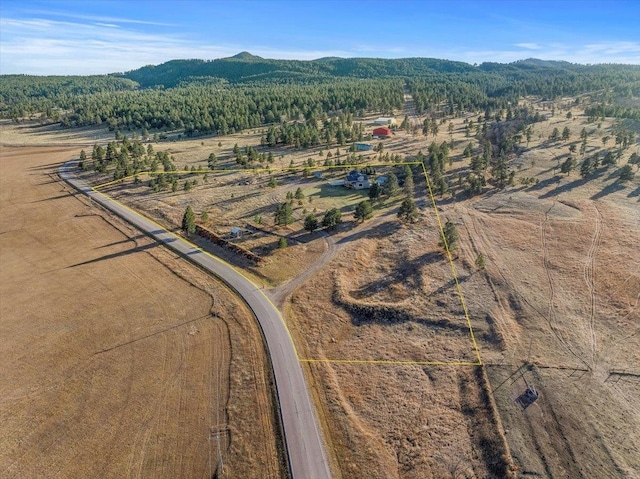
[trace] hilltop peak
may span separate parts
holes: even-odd
[[[233,56],[229,57],[230,59],[247,60],[263,60],[263,58],[252,54],[246,51],[243,51]]]

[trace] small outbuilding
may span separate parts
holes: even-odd
[[[368,143],[355,143],[354,145],[356,150],[359,151],[368,151],[372,150],[372,145]]]
[[[395,119],[391,117],[381,117],[374,120],[374,124],[379,125],[391,125],[395,124]]]
[[[391,136],[392,132],[390,128],[386,127],[380,127],[373,130],[373,137],[376,138],[386,138]]]

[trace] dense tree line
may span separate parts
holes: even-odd
[[[60,114],[59,110],[63,104],[78,96],[100,93],[109,93],[136,90],[139,85],[132,80],[111,75],[77,76],[39,76],[17,75],[1,75],[0,80],[0,113],[3,117],[16,119],[38,113],[44,112],[46,117],[57,120]]]
[[[38,113],[43,121],[60,122],[64,128],[106,123],[112,129],[183,130],[186,135],[230,133],[267,124],[278,124],[290,121],[303,121],[310,125],[315,121],[323,121],[333,112],[358,114],[365,111],[390,112],[402,106],[404,85],[411,91],[418,113],[454,114],[466,111],[486,111],[490,116],[517,103],[518,99],[526,95],[536,95],[548,99],[588,93],[598,100],[589,112],[592,117],[612,116],[638,118],[638,110],[614,101],[620,98],[637,98],[640,94],[640,65],[577,65],[569,63],[528,60],[508,64],[486,63],[476,66],[460,62],[420,58],[404,59],[328,58],[311,61],[269,60],[244,53],[234,57],[212,61],[194,60],[176,60],[157,66],[149,66],[123,74],[81,77],[41,77],[14,75],[0,77],[0,116],[17,120]]]
[[[640,109],[636,108],[625,108],[624,106],[612,104],[598,104],[586,108],[585,111],[591,121],[594,121],[598,118],[611,117],[632,119],[636,120],[640,120]]]
[[[111,130],[139,129],[156,130],[183,130],[187,136],[214,133],[222,135],[267,124],[293,120],[311,123],[327,119],[327,115],[336,112],[361,113],[367,110],[386,112],[403,105],[402,80],[346,80],[316,85],[268,85],[260,87],[223,87],[211,85],[193,85],[166,90],[153,90],[102,92],[89,95],[60,96],[48,101],[43,111],[56,111],[62,126],[67,127],[107,124]]]
[[[506,65],[495,64],[495,70],[490,69],[491,64],[483,64],[475,71],[456,74],[432,74],[407,80],[412,93],[417,112],[422,113],[429,110],[439,110],[443,108],[445,113],[453,114],[457,112],[490,109],[494,111],[504,109],[510,104],[516,104],[519,98],[529,95],[536,95],[548,100],[564,96],[572,96],[592,92],[607,91],[619,96],[640,96],[640,67],[631,65],[627,66],[594,66],[579,73],[571,70],[552,68],[524,68],[527,63]],[[616,116],[633,118],[639,111],[612,105],[604,108],[599,116]]]

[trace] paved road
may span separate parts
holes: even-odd
[[[259,288],[225,262],[200,250],[176,235],[167,231],[157,224],[125,206],[94,190],[83,181],[76,178],[74,172],[78,162],[72,161],[63,165],[60,170],[60,177],[99,204],[110,210],[153,238],[219,277],[242,297],[258,319],[266,341],[274,373],[277,396],[288,455],[289,464],[293,479],[329,479],[331,476],[323,441],[317,419],[291,337],[278,310],[263,293]]]

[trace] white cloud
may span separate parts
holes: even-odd
[[[99,23],[109,23],[116,24],[120,23],[156,26],[162,26],[173,27],[180,26],[177,24],[167,23],[121,17],[79,14],[67,12],[40,10],[32,10],[28,13],[35,15],[40,15],[48,17],[56,17],[80,20],[86,20]]]
[[[278,49],[265,45],[253,45],[227,44],[212,46],[199,43],[177,35],[144,33],[130,28],[99,22],[83,23],[45,19],[34,19],[22,20],[2,18],[0,24],[3,33],[0,60],[0,71],[4,74],[15,73],[38,74],[101,74],[128,71],[149,64],[158,64],[169,60],[190,58],[211,59],[230,56],[244,50],[266,58],[298,59],[307,60],[330,56],[352,57],[354,53],[347,50],[319,50]]]
[[[537,50],[541,49],[540,45],[539,45],[536,43],[516,43],[515,46],[525,49],[533,50]]]
[[[0,62],[0,70],[3,74],[16,73],[43,74],[100,74],[131,70],[147,64],[158,63],[177,58],[215,58],[234,54],[240,50],[219,46],[203,46],[177,36],[146,33],[125,28],[115,28],[110,24],[82,23],[40,19],[21,20],[2,18],[0,24],[2,35]]]
[[[374,56],[379,56],[382,54],[392,55],[396,56],[400,54],[404,54],[406,52],[405,48],[397,46],[384,46],[376,45],[360,44],[352,47],[351,50],[353,52],[364,53],[368,54],[372,53],[377,54]]]
[[[280,49],[271,45],[230,43],[208,45],[177,33],[146,33],[135,26],[142,21],[119,18],[65,15],[82,21],[57,20],[40,18],[19,19],[13,18],[0,18],[1,41],[0,46],[0,73],[51,74],[101,74],[126,71],[150,64],[157,64],[173,59],[197,58],[210,59],[233,55],[243,50],[267,58],[297,59],[308,60],[331,56],[347,57],[360,56],[412,57],[421,56],[463,61],[470,63],[495,62],[510,62],[532,56],[547,60],[563,60],[579,63],[617,63],[640,64],[640,42],[630,41],[593,42],[582,45],[570,45],[548,42],[523,42],[504,49],[471,50],[457,49],[438,49],[434,46],[405,48],[401,45],[380,47],[363,43],[330,50]]]

